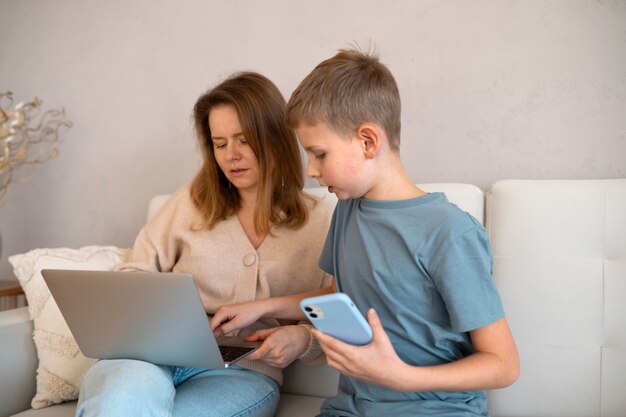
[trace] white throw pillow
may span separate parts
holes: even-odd
[[[78,398],[80,382],[85,372],[94,361],[82,355],[69,329],[47,287],[41,275],[41,269],[64,269],[109,270],[127,259],[130,250],[109,246],[87,246],[79,249],[57,248],[53,249],[47,248],[33,250],[27,253],[12,256],[8,258],[24,291],[29,307],[30,315],[34,322],[34,330],[33,335],[39,361],[37,372],[37,384],[36,393],[31,403],[32,408],[36,409]]]

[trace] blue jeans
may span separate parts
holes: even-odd
[[[277,382],[262,373],[234,366],[224,369],[207,369],[161,366],[135,360],[101,360],[92,365],[82,380],[76,417],[90,417],[94,416],[111,417],[131,416],[136,417],[196,417],[270,417],[275,414],[279,400],[279,388]]]

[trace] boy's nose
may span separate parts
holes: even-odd
[[[306,176],[310,178],[314,178],[315,179],[320,177],[320,173],[318,169],[317,169],[309,162],[308,164],[307,162]]]

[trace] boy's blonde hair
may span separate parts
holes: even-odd
[[[401,101],[396,81],[387,67],[381,63],[376,55],[353,49],[342,49],[334,56],[320,63],[299,85],[293,93],[287,105],[287,123],[294,128],[304,124],[312,126],[321,122],[342,135],[352,135],[362,123],[373,122],[381,126],[388,137],[390,148],[395,151],[399,151],[400,143],[401,113]]]

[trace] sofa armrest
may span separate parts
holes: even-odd
[[[27,306],[16,309],[0,311],[0,417],[9,416],[18,412],[29,409],[31,401],[35,394],[36,388],[36,370],[38,362],[37,355],[32,335],[33,329],[33,323],[29,315]]]

